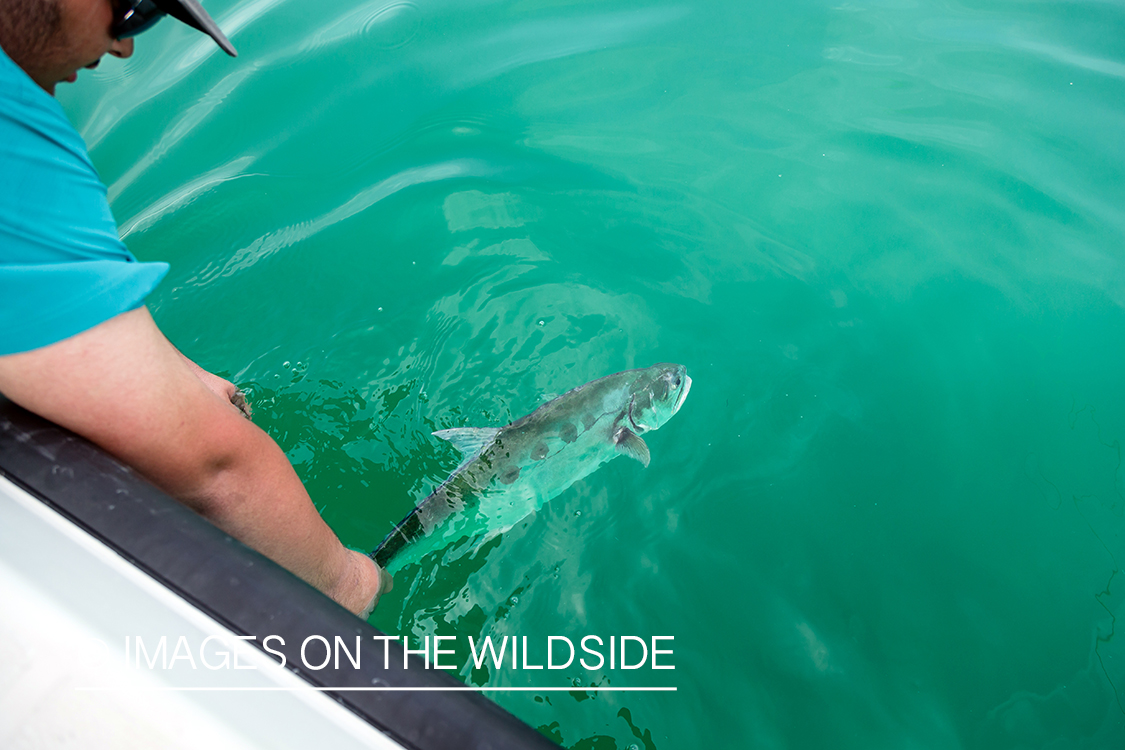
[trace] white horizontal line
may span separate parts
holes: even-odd
[[[75,687],[79,691],[150,691],[199,692],[205,691],[228,692],[297,692],[304,691],[327,692],[456,692],[460,691],[489,692],[509,691],[514,692],[674,692],[679,689],[673,686],[653,687],[482,687],[460,686],[434,687],[397,687],[383,686],[361,687],[319,687],[313,686],[291,687],[185,687],[163,686],[145,687]]]

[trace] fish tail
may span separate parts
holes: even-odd
[[[423,536],[425,532],[422,527],[417,507],[404,517],[369,556],[382,568],[386,568],[397,554],[409,543]]]

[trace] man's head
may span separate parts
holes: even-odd
[[[122,21],[131,11],[147,9],[153,19],[167,13],[209,34],[229,54],[235,54],[233,47],[196,0],[158,0],[141,4],[134,0],[0,0],[0,47],[42,88],[53,95],[57,84],[62,81],[73,82],[80,68],[94,68],[106,53],[126,59],[133,53],[134,44],[130,35],[138,32]],[[140,30],[148,28],[154,20],[141,26]],[[130,37],[116,39],[115,34]]]

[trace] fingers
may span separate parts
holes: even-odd
[[[378,601],[379,595],[373,598],[365,608],[355,614],[365,620],[370,617]]]
[[[366,614],[360,615],[366,618],[375,608],[383,595],[391,591],[393,588],[394,583],[392,575],[386,570],[375,564],[379,579],[378,585],[378,589],[366,610]]]
[[[335,600],[361,617],[366,619],[374,609],[383,595],[393,589],[393,579],[390,573],[380,567],[365,553],[355,550],[348,550],[349,570],[342,580],[343,585],[340,591],[326,592]]]

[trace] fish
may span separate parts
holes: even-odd
[[[464,427],[440,430],[431,434],[452,443],[464,455],[460,466],[397,524],[370,555],[380,567],[393,572],[441,546],[469,536],[492,537],[510,528],[575,483],[617,456],[628,456],[649,467],[650,451],[642,436],[663,426],[681,409],[693,383],[683,365],[664,363],[616,373],[587,383],[554,398],[527,415],[501,428]]]

